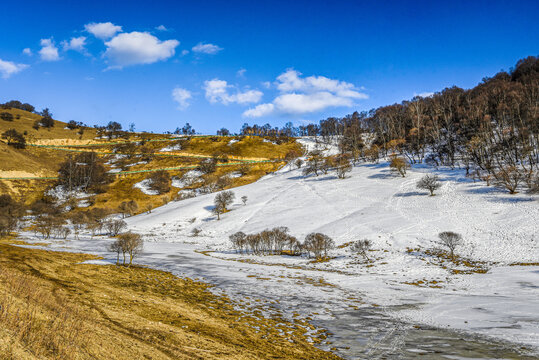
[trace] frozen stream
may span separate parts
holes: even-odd
[[[399,358],[446,359],[490,358],[525,359],[534,357],[525,355],[519,351],[519,346],[485,339],[458,332],[442,330],[430,327],[417,326],[396,320],[387,314],[400,309],[361,303],[362,293],[324,282],[320,285],[320,272],[294,269],[283,266],[271,266],[219,259],[209,254],[201,254],[193,244],[149,242],[145,244],[145,250],[137,262],[181,276],[202,280],[215,285],[214,292],[227,294],[236,301],[249,297],[253,305],[262,306],[269,313],[276,313],[290,319],[298,312],[301,318],[310,316],[314,325],[328,330],[332,335],[327,339],[331,344],[322,343],[321,347],[326,350],[337,348],[336,353],[348,359]],[[52,241],[50,249],[94,253],[105,257],[105,263],[112,263],[116,260],[109,254],[98,249],[105,249],[110,240],[101,238],[82,239],[65,242]],[[397,307],[401,309],[417,306],[410,304]],[[37,242],[43,239],[34,238]]]

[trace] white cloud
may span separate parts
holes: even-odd
[[[236,73],[236,74],[238,77],[242,77],[242,78],[244,77],[247,70],[243,68],[239,69]]]
[[[181,55],[184,56],[188,54],[189,52],[189,50],[184,50],[186,49],[182,50]]]
[[[29,67],[29,65],[23,64],[19,64],[9,61],[5,61],[1,59],[0,60],[0,76],[5,79],[9,78],[10,76],[19,72]]]
[[[197,53],[212,54],[210,55],[216,54],[220,51],[224,49],[216,45],[208,43],[209,44],[198,43],[200,44],[198,44],[192,48],[192,51]]]
[[[122,33],[116,36],[109,41],[105,43],[107,49],[104,55],[114,64],[109,68],[121,68],[124,66],[139,64],[150,64],[158,61],[165,60],[171,57],[175,54],[175,49],[180,43],[176,40],[171,40],[161,41],[156,37],[147,32],[133,32],[129,33]]]
[[[22,53],[29,56],[32,56],[33,54],[30,48],[26,48],[24,49],[23,49]]]
[[[178,108],[182,110],[187,108],[190,104],[188,100],[193,98],[192,97],[192,93],[189,91],[185,89],[178,87],[177,87],[173,89],[172,94],[173,99],[179,104]]]
[[[84,25],[86,31],[92,34],[96,37],[100,39],[105,40],[111,38],[118,33],[122,31],[122,27],[114,24],[110,22],[106,22],[102,23],[91,23]]]
[[[251,109],[246,110],[243,114],[244,117],[250,117],[255,118],[265,116],[271,114],[274,110],[275,106],[271,103],[264,103],[266,104],[261,104]]]
[[[60,60],[60,55],[59,57],[58,49],[52,39],[41,39],[40,43],[42,47],[39,52],[41,59],[45,61],[56,61]]]
[[[61,42],[64,51],[72,50],[77,51],[83,53],[87,52],[86,51],[85,47],[87,38],[83,36],[79,36],[81,37],[74,37],[69,40],[69,41],[65,40]]]
[[[211,103],[215,103],[219,102],[225,105],[232,103],[244,104],[251,103],[258,103],[263,95],[263,93],[257,90],[247,90],[243,92],[236,89],[234,94],[228,91],[234,89],[234,86],[228,85],[226,81],[217,79],[212,80],[205,81],[204,86],[206,99]]]
[[[242,115],[246,117],[261,117],[275,112],[292,115],[298,115],[322,111],[331,107],[350,107],[354,105],[355,100],[364,99],[369,98],[366,94],[359,91],[355,85],[347,82],[332,79],[322,76],[317,76],[301,77],[302,74],[295,70],[289,69],[277,77],[275,84],[281,94],[276,97],[272,103],[261,104],[254,108],[246,110]],[[265,86],[271,86],[267,82]]]
[[[155,29],[159,31],[169,31],[169,29],[167,29],[164,25],[160,25],[155,28]]]
[[[424,92],[420,93],[414,93],[414,97],[418,96],[419,97],[425,98],[428,97],[432,97],[434,94],[434,92]]]

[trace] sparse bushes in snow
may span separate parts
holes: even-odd
[[[440,240],[439,244],[445,247],[449,250],[451,259],[453,260],[454,259],[454,255],[455,249],[463,243],[463,240],[461,235],[457,233],[449,231],[445,231],[447,232],[442,232],[438,235]]]
[[[431,196],[435,196],[434,191],[441,187],[441,184],[437,175],[432,175],[428,174],[424,176],[416,183],[417,188],[429,191]]]
[[[372,244],[370,240],[364,239],[365,240],[360,240],[356,241],[351,245],[350,250],[354,253],[359,254],[365,258],[365,259],[369,260],[368,257],[367,253],[370,249],[372,246]]]
[[[248,199],[249,198],[245,195],[241,197],[241,202],[242,200],[243,205],[246,205]]]

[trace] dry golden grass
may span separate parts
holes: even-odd
[[[95,258],[89,255],[53,252],[9,246],[8,239],[0,243],[0,358],[7,359],[338,359],[335,355],[319,350],[306,341],[303,335],[308,324],[299,320],[294,325],[278,318],[263,319],[235,310],[227,298],[213,295],[205,284],[175,277],[168,273],[139,267],[135,268],[81,264],[82,261]],[[279,330],[291,331],[289,335],[283,335]]]
[[[0,133],[8,129],[13,128],[22,133],[26,132],[28,141],[32,143],[34,140],[53,139],[81,139],[81,135],[77,134],[78,130],[73,130],[65,129],[66,123],[55,120],[55,125],[51,128],[41,128],[38,130],[33,129],[34,122],[41,119],[40,115],[17,109],[0,109],[0,112],[7,112],[13,114],[15,117],[20,116],[20,118],[11,122],[0,120]],[[96,135],[96,130],[93,128],[85,128],[84,132],[82,136],[82,140],[93,139]]]

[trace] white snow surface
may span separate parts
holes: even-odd
[[[219,222],[211,213],[214,193],[169,204],[155,210],[151,214],[134,217],[127,220],[131,230],[153,235],[156,242],[195,242],[197,246],[219,251],[215,256],[222,258],[258,258],[251,255],[239,256],[231,252],[228,236],[237,231],[252,233],[276,226],[288,226],[293,235],[302,240],[309,232],[322,232],[333,238],[337,245],[364,238],[372,240],[377,258],[374,267],[367,268],[345,249],[333,251],[336,259],[315,266],[307,264],[310,259],[293,257],[258,257],[262,262],[309,266],[328,271],[322,275],[326,281],[351,291],[361,291],[365,301],[387,306],[412,302],[425,304],[413,310],[396,311],[393,316],[415,322],[470,331],[539,347],[539,266],[506,266],[518,262],[538,262],[539,206],[537,197],[522,194],[510,195],[498,189],[469,181],[460,170],[437,170],[443,184],[434,198],[415,188],[416,181],[432,168],[417,167],[404,178],[390,175],[387,163],[355,167],[349,178],[341,180],[332,175],[304,178],[299,170],[281,171],[263,178],[255,183],[234,189],[237,201]],[[432,248],[441,231],[454,231],[463,235],[466,244],[457,250],[458,254],[476,260],[493,263],[488,274],[456,275],[406,252],[407,248]],[[442,288],[425,288],[404,284],[424,279],[440,281]],[[194,227],[201,229],[203,236],[195,239],[187,237]],[[240,198],[246,194],[249,200],[246,206],[240,205]],[[197,220],[191,224],[186,221],[194,216]],[[333,272],[342,270],[346,275]]]
[[[146,179],[134,184],[133,187],[136,188],[140,189],[144,194],[149,195],[157,195],[160,193],[156,190],[152,190],[150,187],[151,183],[151,179]]]
[[[181,144],[179,143],[176,144],[167,146],[159,150],[161,152],[166,152],[177,151],[181,150]]]
[[[384,308],[384,315],[414,324],[421,324],[460,331],[522,344],[539,350],[539,266],[509,266],[515,263],[539,263],[539,197],[525,194],[510,195],[500,189],[473,182],[465,177],[463,170],[437,169],[417,165],[403,178],[390,174],[387,163],[357,165],[347,178],[342,180],[333,175],[303,177],[300,170],[282,169],[251,184],[233,189],[236,201],[218,222],[212,213],[214,193],[170,203],[151,212],[126,219],[129,228],[144,235],[146,252],[136,261],[189,277],[201,276],[233,295],[257,294],[287,304],[293,311],[304,308],[319,312],[312,317],[321,321],[330,319],[335,312],[353,305],[358,307],[375,306]],[[369,239],[374,244],[370,256],[374,261],[371,266],[346,248],[333,250],[330,262],[313,264],[305,257],[238,255],[231,249],[228,236],[238,231],[252,233],[276,226],[288,226],[292,235],[301,240],[310,232],[321,232],[332,237],[337,245],[360,239]],[[460,255],[476,261],[484,261],[489,270],[486,274],[454,274],[451,269],[466,269],[445,261],[445,269],[436,260],[406,249],[419,247],[423,250],[436,247],[437,234],[443,231],[454,231],[462,234],[465,244],[456,251]],[[444,184],[433,197],[415,187],[417,180],[427,172],[437,174]],[[115,255],[104,253],[108,239],[96,241],[72,240],[68,246],[74,249],[102,254],[113,260]],[[319,287],[300,280],[308,277],[331,284],[331,288]],[[438,288],[413,286],[404,282],[437,281]],[[304,146],[314,148],[314,140],[301,139]],[[146,180],[135,185],[144,192],[148,191]],[[192,237],[191,232],[195,227],[202,230],[200,237]],[[242,205],[240,199],[245,194],[248,198],[247,206]],[[214,250],[205,256],[194,251]],[[258,262],[254,264],[236,261],[242,259]],[[256,276],[263,277],[266,281],[257,280]]]

